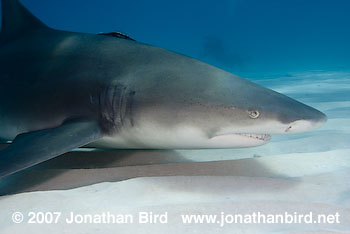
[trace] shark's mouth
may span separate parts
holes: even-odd
[[[245,133],[244,133],[230,133],[226,134],[223,134],[215,136],[210,139],[211,140],[212,148],[237,148],[248,147],[259,146],[268,143],[271,138],[272,137],[268,134]]]
[[[271,138],[272,137],[268,134],[261,134],[245,133],[235,133],[235,135],[243,136],[246,137],[251,138],[257,140],[265,141],[269,141]]]
[[[272,137],[268,134],[264,134],[248,133],[229,133],[231,134],[227,134],[217,135],[211,139],[213,139],[219,137],[222,139],[224,138],[222,137],[243,137],[247,139],[255,140],[259,141],[268,142],[271,138]]]

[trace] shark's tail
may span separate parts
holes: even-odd
[[[39,19],[34,16],[17,0],[1,0],[2,10],[2,22],[0,36],[0,42],[6,42],[17,38],[31,30],[39,28],[46,28],[48,27],[39,20]]]

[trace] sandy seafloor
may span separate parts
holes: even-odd
[[[318,129],[307,133],[290,135],[274,135],[270,143],[260,147],[242,149],[181,151],[126,150],[103,152],[72,152],[0,181],[0,190],[2,194],[14,194],[0,197],[0,233],[5,234],[28,233],[99,233],[103,234],[114,233],[203,233],[350,233],[350,73],[314,71],[314,72],[294,73],[278,77],[267,76],[252,80],[260,84],[295,98],[326,113],[329,119],[325,125]],[[302,214],[340,214],[340,224],[226,224],[223,228],[216,224],[183,224],[180,218],[181,214],[221,214],[249,214],[253,212],[261,212],[265,214],[275,214],[287,212]],[[134,224],[67,224],[63,221],[71,211],[82,214],[99,214],[103,212],[118,214],[132,214],[135,218]],[[62,211],[62,218],[58,224],[27,224],[26,214],[31,211]],[[168,224],[137,224],[137,214],[141,211],[149,211],[155,213],[168,212]],[[25,216],[24,223],[16,224],[11,221],[12,212],[21,211]]]

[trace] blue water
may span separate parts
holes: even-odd
[[[93,33],[119,31],[129,35],[139,41],[182,53],[202,60],[244,77],[250,78],[259,84],[287,95],[324,112],[328,117],[328,122],[320,128],[309,132],[292,135],[274,135],[270,143],[259,147],[238,149],[160,151],[148,150],[93,151],[86,149],[58,157],[0,182],[0,194],[18,193],[28,191],[74,188],[100,182],[110,182],[74,190],[35,194],[26,194],[0,199],[1,204],[0,223],[8,233],[16,233],[28,227],[8,221],[15,205],[16,211],[28,213],[34,204],[44,210],[52,209],[60,212],[69,210],[93,214],[100,210],[131,213],[144,208],[166,209],[178,214],[184,210],[204,214],[214,211],[232,213],[258,211],[262,210],[281,213],[285,211],[302,213],[310,211],[325,213],[339,212],[345,219],[341,225],[281,225],[261,226],[266,230],[323,233],[334,231],[344,232],[349,229],[350,191],[350,51],[350,0],[226,0],[216,1],[116,0],[21,0],[28,9],[50,27],[69,31]],[[143,227],[107,226],[117,233],[139,230],[147,233],[174,232],[188,233],[199,228],[199,233],[217,233],[218,228],[208,225],[186,226],[171,221],[171,226],[163,226],[158,231],[147,226]],[[219,233],[243,232],[248,233],[257,232],[257,226],[226,225]],[[64,226],[58,223],[51,231],[64,229],[69,233],[84,231],[85,225]],[[89,226],[90,233],[105,233],[104,226]],[[118,182],[127,178],[157,176],[163,178],[147,178]],[[43,226],[33,225],[31,230],[42,230]],[[178,177],[164,177],[164,175],[182,175]]]
[[[275,73],[288,74],[293,72],[319,70],[324,71],[339,71],[350,70],[350,1],[346,0],[229,0],[215,1],[211,0],[197,1],[179,0],[175,1],[153,0],[49,0],[22,0],[23,4],[44,22],[51,27],[64,30],[94,33],[118,30],[125,33],[140,41],[182,53],[205,61],[240,75],[246,76],[263,73]]]

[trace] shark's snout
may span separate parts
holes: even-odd
[[[314,109],[313,108],[312,118],[297,120],[296,120],[289,124],[289,125],[285,130],[286,133],[295,133],[302,132],[314,129],[319,127],[323,125],[327,120],[327,116],[323,113]]]
[[[327,121],[327,116],[320,111],[306,104],[300,102],[285,95],[277,93],[270,92],[270,97],[274,97],[259,102],[261,106],[266,107],[262,109],[267,117],[263,119],[267,122],[271,121],[269,128],[270,133],[284,134],[285,133],[298,133],[312,130],[321,126]],[[273,121],[274,118],[277,121]]]

